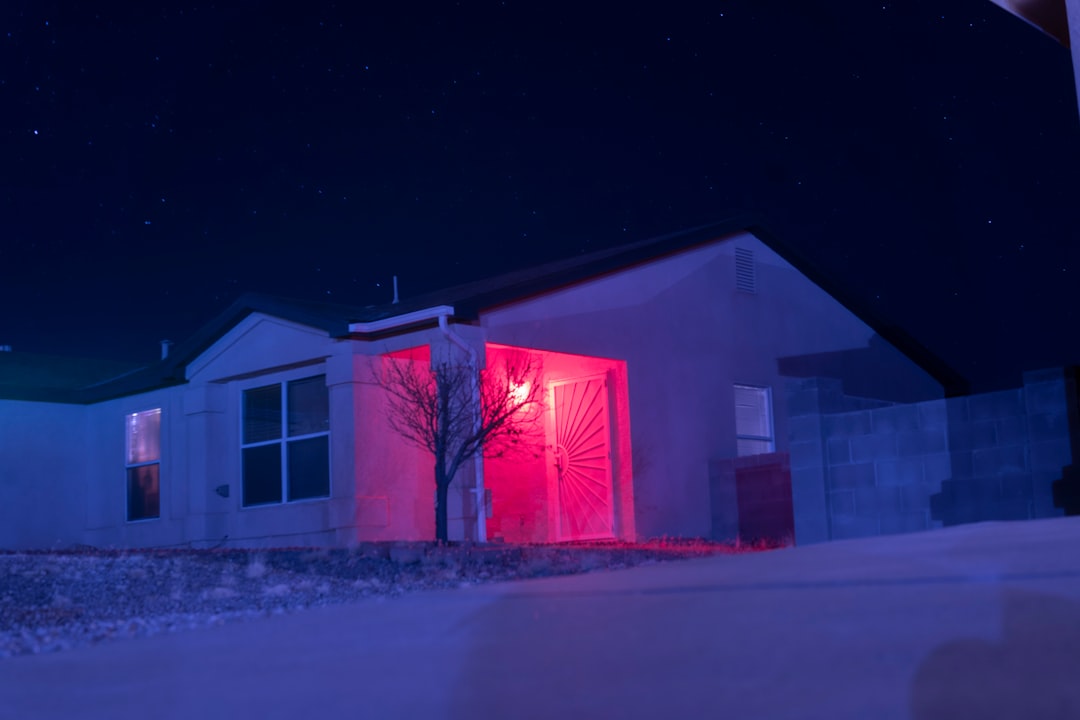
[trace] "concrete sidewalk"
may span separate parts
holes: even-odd
[[[751,555],[719,557],[588,575],[503,584],[335,607],[181,634],[124,641],[62,653],[0,660],[0,718],[654,718],[1080,718],[1080,517],[1018,523],[987,523],[919,534],[843,542]]]

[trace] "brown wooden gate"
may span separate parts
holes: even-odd
[[[787,453],[770,453],[735,459],[736,488],[737,494],[739,535],[741,542],[751,542],[757,540],[767,540],[776,542],[789,541],[794,538],[794,523],[792,493],[789,457]]]

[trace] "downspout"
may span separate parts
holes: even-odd
[[[446,338],[466,352],[470,360],[472,371],[474,411],[474,432],[479,432],[482,423],[481,410],[481,400],[479,378],[480,371],[477,351],[450,329],[448,325],[448,313],[438,314],[438,326]],[[486,510],[483,465],[483,450],[481,446],[474,457],[475,477],[473,492],[475,496],[476,514],[477,542],[486,543]]]

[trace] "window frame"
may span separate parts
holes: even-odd
[[[732,408],[735,414],[736,457],[748,457],[776,452],[774,411],[773,406],[772,390],[770,386],[753,385],[741,383],[733,383],[733,399]],[[767,426],[768,436],[744,434],[739,432],[738,423],[738,404],[735,398],[735,393],[739,390],[763,391],[765,418]],[[739,452],[739,443],[743,440],[768,443],[768,451],[744,455]]]
[[[161,507],[162,503],[162,440],[164,435],[162,428],[164,417],[163,407],[158,407],[124,413],[124,481],[125,523],[137,523],[157,521],[162,517]],[[157,465],[157,485],[158,503],[156,515],[133,518],[131,505],[130,470]],[[131,454],[131,418],[151,413],[158,413],[157,442],[158,453],[156,459],[133,463],[129,462]]]
[[[239,408],[238,418],[239,506],[241,510],[268,508],[313,502],[324,502],[333,497],[333,477],[330,418],[329,387],[326,383],[326,370],[305,367],[286,374],[279,374],[272,380],[265,376],[252,379],[239,385],[236,404]],[[327,491],[324,495],[289,500],[288,447],[290,443],[320,437],[327,437]],[[290,436],[288,432],[288,387],[290,383],[317,378],[321,378],[327,393],[327,430]],[[280,478],[280,500],[249,504],[245,503],[244,468],[244,450],[274,445],[279,446]],[[245,398],[247,392],[268,387],[277,387],[280,401],[280,435],[275,439],[246,443],[244,437],[246,415]]]

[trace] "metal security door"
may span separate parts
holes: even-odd
[[[612,477],[611,466],[607,383],[605,377],[552,383],[555,442],[555,459],[558,477],[558,498],[559,540],[607,539],[614,536]]]

